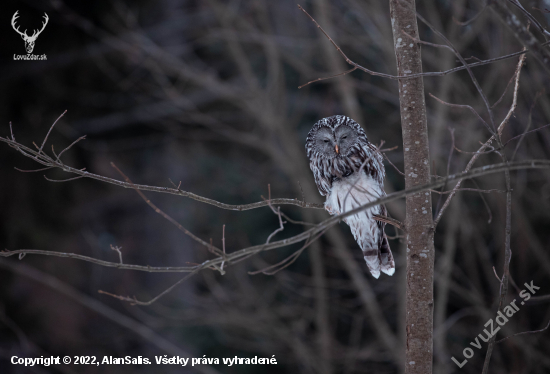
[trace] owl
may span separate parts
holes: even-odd
[[[369,142],[365,133],[359,124],[350,118],[342,115],[336,115],[317,121],[308,134],[306,142],[306,150],[317,187],[321,195],[326,196],[325,209],[332,215],[344,213],[374,200],[385,195],[383,183],[385,176],[382,153]],[[357,214],[344,218],[344,222],[348,224],[355,239],[363,251],[364,258],[371,273],[376,278],[380,277],[380,271],[392,276],[395,271],[395,265],[393,257],[384,229],[385,223],[374,220],[373,215],[377,214],[383,216],[387,215],[386,209],[382,204],[365,210]]]

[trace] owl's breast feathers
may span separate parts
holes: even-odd
[[[356,144],[351,150],[348,155],[329,158],[319,154],[312,154],[310,160],[310,168],[313,172],[316,184],[321,195],[326,196],[330,193],[333,183],[342,179],[348,177],[357,172],[362,168],[364,174],[371,177],[382,186],[385,175],[383,163],[383,158],[380,152],[370,143],[368,142],[362,146]]]

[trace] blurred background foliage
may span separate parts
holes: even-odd
[[[304,148],[305,136],[315,121],[334,114],[346,114],[361,123],[372,143],[398,148],[386,154],[399,170],[403,168],[397,82],[357,72],[297,89],[308,81],[345,71],[349,66],[293,1],[244,0],[80,1],[4,1],[2,16],[0,131],[7,136],[11,120],[16,139],[24,144],[40,143],[56,117],[68,110],[51,134],[47,149],[61,150],[83,134],[88,136],[63,156],[66,164],[120,180],[112,161],[136,183],[171,187],[169,178],[186,191],[231,204],[254,202],[267,196],[269,183],[273,197],[303,198],[311,202],[321,202],[308,166]],[[0,260],[0,372],[97,372],[98,368],[69,366],[29,369],[8,364],[10,356],[71,355],[121,356],[190,355],[198,357],[277,357],[278,366],[223,366],[184,368],[173,366],[101,366],[102,373],[194,371],[229,373],[393,373],[402,370],[404,331],[404,248],[398,237],[390,241],[397,263],[397,275],[374,280],[367,272],[361,253],[347,226],[341,223],[303,253],[294,264],[273,276],[247,274],[283,260],[300,246],[272,250],[228,268],[225,276],[205,270],[149,307],[137,307],[100,294],[98,290],[150,300],[180,278],[178,274],[150,274],[112,269],[68,259],[33,256]],[[156,266],[181,266],[206,260],[212,256],[148,207],[134,191],[85,179],[55,184],[42,178],[70,178],[58,169],[29,175],[13,169],[35,169],[37,164],[2,144],[0,170],[1,249],[29,248],[77,253],[115,262],[118,258],[109,245],[121,246],[124,262]],[[505,207],[503,193],[485,194],[459,192],[436,230],[435,373],[459,372],[450,356],[459,357],[495,311],[499,285],[492,269],[502,269]],[[520,289],[510,288],[509,301],[531,280],[547,295],[550,269],[550,184],[547,171],[521,171],[513,174],[513,216],[511,276]],[[301,2],[352,60],[377,72],[396,73],[388,3],[383,1],[314,0]],[[228,252],[263,242],[278,226],[278,219],[267,207],[245,212],[228,211],[176,196],[146,193],[153,202],[196,235],[220,247],[224,223]],[[418,11],[444,33],[465,57],[492,58],[521,50],[521,45],[489,9],[468,26],[458,25],[481,11],[480,1],[418,1]],[[443,175],[463,170],[471,155],[453,150],[450,129],[454,130],[456,148],[474,153],[490,135],[471,113],[441,105],[427,96],[433,174]],[[505,140],[550,123],[549,77],[530,55],[521,76],[517,110],[505,132]],[[548,332],[511,339],[497,346],[491,364],[495,373],[546,373],[550,368]],[[425,78],[426,91],[448,102],[471,105],[483,113],[483,104],[465,70],[447,76]],[[514,58],[473,69],[492,104],[505,92],[518,60]],[[541,300],[525,304],[503,330],[503,335],[545,327],[550,317],[547,301]],[[13,61],[13,54],[25,54],[23,42],[10,26],[11,15],[18,9],[20,30],[37,28],[45,11],[50,23],[36,41],[35,54],[47,54],[47,61]],[[517,150],[516,159],[547,159],[550,152],[550,132],[545,130],[526,135]],[[424,71],[441,71],[460,65],[448,50],[423,46]],[[327,218],[328,213],[285,206],[281,209],[291,217],[315,223]],[[386,192],[403,189],[403,177],[387,163]],[[545,26],[550,15],[530,8],[550,8],[548,1],[522,1]],[[482,189],[504,189],[503,176],[494,175],[476,180]],[[485,345],[460,372],[480,372]],[[511,89],[495,109],[497,120],[503,118],[511,103]],[[404,220],[404,201],[394,202],[387,206],[392,217]],[[288,224],[276,239],[302,232],[303,226]],[[422,40],[441,43],[428,28],[419,25]],[[488,154],[475,165],[498,162],[498,155]],[[510,158],[518,143],[516,139],[505,148]]]

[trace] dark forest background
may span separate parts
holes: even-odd
[[[268,183],[273,197],[303,198],[310,202],[321,202],[304,151],[305,136],[316,120],[336,114],[346,114],[362,124],[371,142],[392,149],[385,155],[402,171],[403,159],[397,82],[357,72],[297,89],[306,82],[350,69],[335,49],[293,1],[244,0],[80,1],[3,1],[0,19],[0,134],[7,137],[11,120],[16,139],[25,145],[40,144],[53,122],[65,110],[69,110],[52,131],[46,149],[62,150],[83,134],[88,136],[62,156],[66,164],[112,178],[122,179],[110,165],[112,161],[136,183],[172,187],[170,179],[187,191],[230,204],[257,202],[268,195]],[[402,371],[404,324],[404,245],[398,236],[390,241],[397,265],[396,275],[375,280],[368,273],[362,255],[347,226],[341,223],[304,252],[291,266],[274,275],[248,274],[282,260],[300,247],[292,246],[263,253],[229,268],[224,276],[204,270],[149,307],[133,306],[103,294],[97,290],[149,300],[181,278],[179,274],[154,274],[108,268],[76,260],[32,255],[0,259],[0,373],[168,372],[271,373],[392,373]],[[211,254],[156,213],[133,191],[87,179],[54,184],[43,177],[60,180],[73,177],[58,170],[22,174],[13,167],[30,170],[41,166],[0,143],[0,249],[37,249],[76,253],[116,262],[119,256],[109,246],[120,246],[125,263],[158,266],[182,266],[212,258]],[[502,272],[504,240],[505,194],[464,191],[456,196],[436,230],[436,259],[434,356],[436,373],[459,372],[450,356],[458,357],[495,313],[500,285],[493,271]],[[517,297],[525,282],[540,286],[540,296],[550,294],[550,183],[548,171],[514,171],[511,276],[518,288],[511,287],[508,302]],[[350,0],[301,2],[352,60],[375,71],[392,74],[396,71],[387,1]],[[268,207],[242,212],[228,211],[178,196],[145,193],[157,206],[198,236],[221,247],[223,224],[228,252],[264,242],[280,223]],[[487,59],[519,51],[522,47],[489,8],[467,26],[457,23],[471,18],[483,8],[482,1],[418,1],[418,10],[452,41],[463,56]],[[472,155],[453,150],[451,130],[459,150],[474,152],[491,136],[471,112],[442,105],[426,96],[433,174],[442,175],[462,171]],[[9,364],[10,356],[37,357],[42,355],[153,356],[163,354],[200,357],[277,357],[277,366],[222,366],[183,368],[176,366],[65,366],[26,368]],[[506,140],[550,123],[550,77],[529,54],[521,76],[518,106],[502,138]],[[515,337],[496,346],[491,366],[494,373],[547,373],[550,369],[550,331]],[[445,101],[484,107],[465,70],[441,77],[425,77],[425,90]],[[492,104],[502,97],[518,63],[515,57],[473,69]],[[527,302],[498,335],[544,328],[550,319],[549,299]],[[504,150],[516,159],[549,159],[550,131],[542,129],[510,144]],[[46,11],[50,22],[37,40],[33,54],[47,54],[47,61],[13,61],[13,54],[25,54],[24,43],[9,25],[13,14],[18,9],[20,30],[38,28]],[[440,71],[461,65],[448,50],[423,46],[424,71]],[[329,213],[283,205],[282,210],[291,218],[318,223]],[[549,1],[521,1],[544,26],[550,24]],[[503,174],[465,182],[464,187],[505,190]],[[387,162],[386,192],[404,189],[404,178]],[[480,373],[486,344],[460,372]],[[510,88],[494,111],[501,119],[511,106]],[[404,200],[388,204],[390,216],[404,220]],[[278,239],[302,232],[303,226],[287,224]],[[431,31],[420,24],[421,39],[441,43]],[[483,162],[500,162],[497,154],[482,155]],[[402,233],[389,226],[385,230],[392,237]],[[440,204],[438,194],[434,194],[434,213]]]

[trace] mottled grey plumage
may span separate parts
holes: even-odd
[[[314,174],[315,181],[321,195],[326,196],[325,209],[332,214],[340,214],[353,209],[385,195],[383,184],[385,173],[382,154],[369,142],[365,133],[359,124],[346,116],[337,115],[322,119],[314,125],[307,136],[306,145],[307,155],[310,161],[310,167]],[[387,216],[385,207],[380,205],[365,210],[360,213],[345,218],[344,221],[350,226],[352,233],[362,250],[368,267],[371,273],[375,278],[379,277],[381,271],[392,276],[395,271],[395,265],[388,241],[384,231],[385,223],[377,221],[373,218],[374,214]]]

